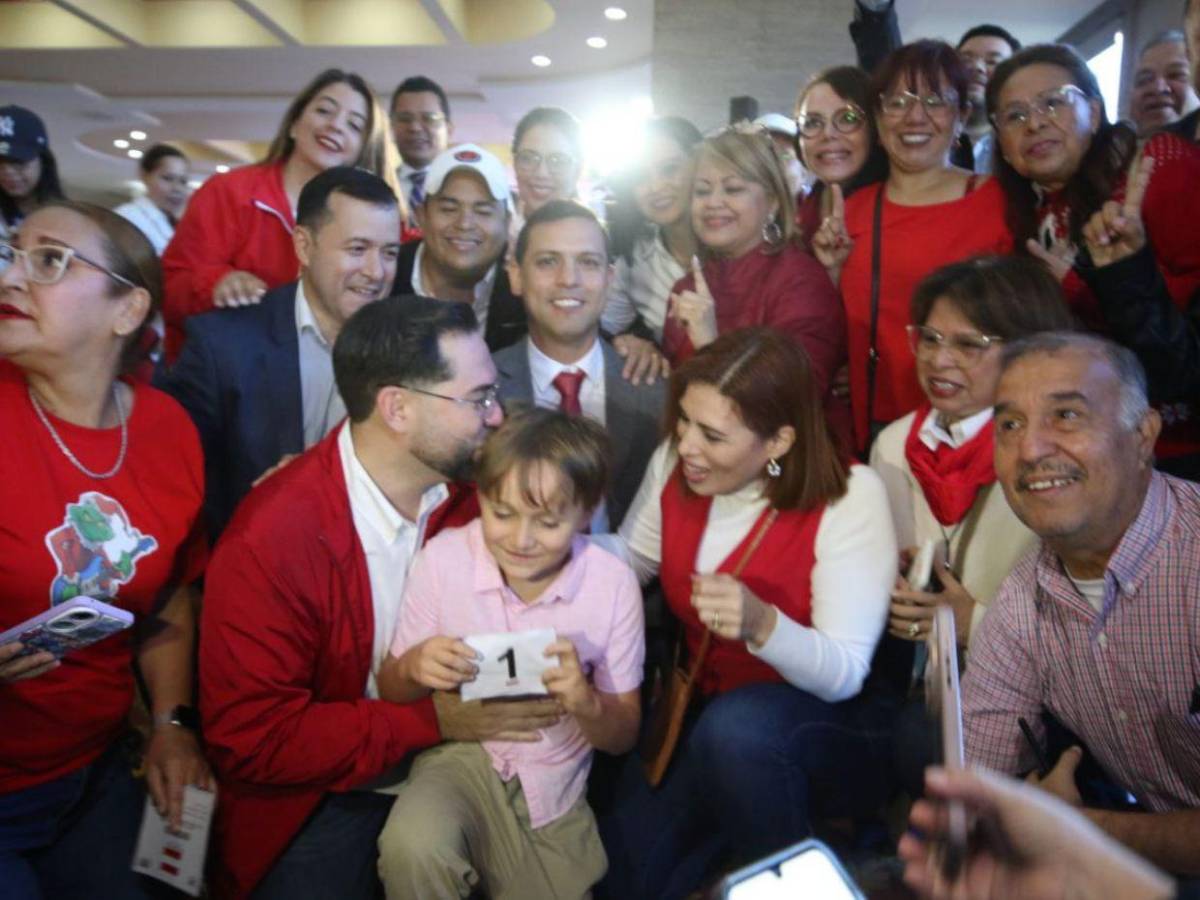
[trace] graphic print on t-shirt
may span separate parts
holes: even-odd
[[[116,596],[120,587],[135,578],[137,559],[156,550],[158,545],[154,537],[144,535],[132,526],[124,509],[119,502],[101,493],[88,491],[81,494],[77,502],[67,504],[63,525],[47,533],[44,542],[57,563],[58,573],[50,585],[50,601],[53,606],[82,595],[102,600],[109,600]]]

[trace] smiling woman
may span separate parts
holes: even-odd
[[[386,134],[386,121],[365,81],[357,75],[333,68],[320,74],[291,102],[263,162],[211,177],[193,197],[163,258],[166,293],[167,355],[173,361],[183,341],[183,322],[187,317],[214,308],[258,303],[265,291],[296,279],[298,265],[292,242],[296,203],[303,186],[316,174],[334,166],[352,165],[370,169],[397,192],[395,151]]]

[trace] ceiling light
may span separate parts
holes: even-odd
[[[537,67],[546,67],[551,65],[552,60],[547,56],[539,54],[532,57],[530,62]]]
[[[216,165],[216,173],[226,173],[230,171],[230,167],[224,164]]]
[[[133,159],[141,159],[143,156],[143,152],[139,149],[130,149],[126,152],[128,156]]]
[[[147,139],[147,134],[143,131],[138,130],[134,130],[130,132],[130,137],[134,140],[141,141]]]
[[[115,139],[113,142],[114,146],[119,149],[127,149],[130,145],[129,141],[124,139]]]
[[[600,36],[594,36],[587,38],[586,42],[588,46],[594,49],[604,49],[607,45],[607,40]]]
[[[609,7],[604,10],[604,14],[606,18],[612,21],[621,21],[627,19],[627,12],[622,8],[613,6],[615,7]]]

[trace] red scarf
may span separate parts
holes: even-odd
[[[995,481],[993,452],[994,446],[994,422],[990,420],[975,437],[957,449],[941,442],[935,450],[930,450],[919,436],[922,424],[931,411],[931,406],[926,402],[917,410],[905,444],[905,456],[936,519],[944,526],[954,525],[965,517],[974,503],[980,489]]]

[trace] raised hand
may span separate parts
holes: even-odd
[[[1142,214],[1143,203],[1155,163],[1155,158],[1138,154],[1132,162],[1127,177],[1124,203],[1109,201],[1089,219],[1082,229],[1083,236],[1094,264],[1098,267],[1109,265],[1135,254],[1145,246],[1146,236]]]
[[[828,271],[832,280],[837,284],[841,269],[853,248],[853,242],[845,228],[845,205],[843,192],[839,185],[834,184],[830,187],[832,202],[831,214],[825,218],[812,239],[813,252],[816,257]]]
[[[671,294],[668,303],[668,314],[678,320],[684,328],[694,348],[698,349],[714,341],[718,334],[714,299],[704,277],[701,264],[698,258],[693,255],[692,266],[694,289]]]

